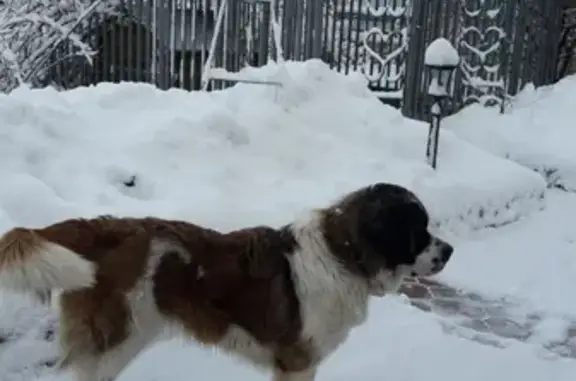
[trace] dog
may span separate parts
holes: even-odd
[[[428,231],[429,217],[425,207],[413,192],[396,184],[378,183],[351,192],[330,206],[310,211],[292,223],[277,229],[265,225],[223,233],[186,222],[152,218],[120,218],[105,216],[89,219],[70,219],[40,229],[14,228],[0,237],[0,285],[14,291],[42,294],[50,290],[59,290],[61,369],[74,371],[77,381],[112,381],[142,350],[166,334],[182,334],[202,345],[213,346],[246,359],[259,368],[270,371],[274,381],[314,381],[319,365],[344,342],[352,329],[366,321],[370,296],[381,297],[397,291],[406,276],[426,277],[441,272],[453,254],[453,246]]]

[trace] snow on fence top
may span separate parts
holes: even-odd
[[[459,55],[457,51],[451,43],[451,42],[444,38],[437,38],[429,44],[426,50],[425,55],[425,65],[430,66],[458,66],[460,59]]]

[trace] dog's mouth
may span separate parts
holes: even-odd
[[[442,271],[445,267],[447,263],[448,262],[438,262],[428,271],[424,273],[421,273],[414,270],[411,271],[410,276],[413,277],[418,277],[429,276],[434,275]]]
[[[438,273],[444,269],[446,265],[447,262],[440,262],[436,264],[435,264],[433,268],[432,269],[432,273],[434,274]]]

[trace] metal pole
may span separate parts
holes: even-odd
[[[222,28],[222,24],[227,6],[227,0],[223,0],[219,10],[215,27],[210,46],[209,53],[208,57],[204,66],[202,74],[202,85],[201,87],[203,91],[207,91],[209,80],[209,73],[213,60],[214,60],[217,41],[219,37],[220,32]]]
[[[441,117],[442,113],[439,99],[435,99],[434,103],[431,109],[431,114],[430,127],[428,137],[426,154],[428,163],[433,169],[437,169],[437,159],[439,140],[439,136]]]
[[[157,0],[152,0],[152,34],[151,61],[152,59],[151,66],[151,81],[157,86],[157,60],[158,56],[157,47],[158,49],[157,42],[158,37],[157,32],[157,6],[158,8]]]

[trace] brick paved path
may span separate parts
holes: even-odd
[[[448,320],[450,324],[446,326],[448,332],[463,335],[471,339],[487,345],[502,346],[502,339],[508,339],[526,342],[534,338],[537,334],[537,325],[543,321],[544,315],[536,311],[527,314],[521,305],[502,299],[492,299],[473,292],[458,290],[445,284],[429,280],[419,280],[418,282],[408,283],[401,288],[400,292],[405,294],[409,297],[412,304],[422,310],[453,318]],[[543,349],[551,353],[565,357],[576,358],[576,320],[568,324],[562,338],[547,343],[542,345]]]

